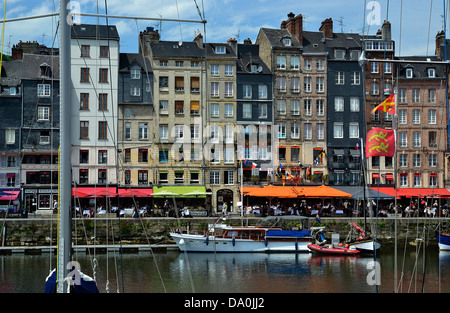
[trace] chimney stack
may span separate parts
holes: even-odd
[[[325,37],[325,38],[329,38],[332,39],[333,37],[333,22],[331,18],[327,18],[329,19],[324,20],[321,25],[319,29],[319,31],[322,31]]]
[[[195,42],[200,49],[203,49],[203,37],[200,32],[194,39],[193,41]]]
[[[439,32],[438,32],[435,38],[435,55],[440,58],[443,59],[444,59],[444,51],[446,50],[441,50],[441,45],[442,47],[445,43],[444,42],[444,32],[443,30]]]
[[[227,42],[229,45],[237,55],[237,40],[234,38],[229,38],[231,39],[227,40]]]
[[[381,31],[382,39],[385,40],[390,41],[391,39],[391,23],[388,21],[384,21],[383,25],[382,26]]]
[[[288,20],[282,22],[280,28],[283,29],[287,29],[291,35],[295,36],[299,41],[302,46],[303,44],[303,18],[301,14],[300,14],[296,16],[291,11],[288,15]]]
[[[147,27],[145,30],[140,32],[139,35],[139,52],[145,55],[145,56],[149,55],[149,46],[150,42],[159,42],[160,38],[160,36],[159,32],[152,27]]]

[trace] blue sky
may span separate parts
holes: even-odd
[[[392,25],[392,37],[396,42],[397,55],[434,55],[436,33],[443,29],[443,1],[421,0],[380,0],[376,1],[366,0],[323,0],[319,1],[301,0],[154,0],[106,0],[108,14],[158,18],[200,20],[196,4],[206,20],[206,34],[203,24],[168,22],[144,21],[109,19],[108,23],[116,25],[121,37],[121,52],[138,52],[138,32],[149,26],[159,29],[163,40],[191,41],[200,31],[208,42],[225,42],[230,38],[236,38],[240,42],[249,37],[254,42],[261,27],[278,28],[289,12],[304,15],[304,31],[318,31],[321,22],[327,18],[333,18],[335,32],[352,32],[362,34],[365,24],[367,34],[375,34],[384,20],[388,19]],[[52,47],[52,37],[56,29],[56,17],[35,20],[7,23],[4,38],[4,51],[9,53],[9,47],[19,41],[38,41]],[[7,0],[6,17],[10,18],[58,12],[58,0],[33,1],[25,0]],[[81,12],[105,14],[105,1],[78,0]],[[97,18],[81,17],[81,23],[97,23]],[[3,18],[5,0],[0,3],[0,13]],[[372,1],[376,5],[375,10],[368,6]],[[99,24],[105,24],[105,18],[99,18]],[[403,1],[403,7],[399,6]],[[402,18],[400,14],[402,8]]]

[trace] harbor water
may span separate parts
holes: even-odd
[[[394,253],[392,249],[383,249],[376,257],[370,256],[320,256],[312,253],[292,254],[227,254],[183,253],[176,251],[159,252],[143,251],[136,253],[120,254],[116,252],[97,254],[76,253],[73,258],[79,263],[81,271],[95,279],[101,293],[243,293],[394,293]],[[410,246],[398,250],[397,259],[398,293],[450,293],[450,252],[438,251],[437,247],[428,247],[424,256],[423,249]],[[0,293],[43,293],[45,279],[57,261],[53,254],[28,255],[21,253],[0,256]]]

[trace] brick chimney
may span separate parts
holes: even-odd
[[[237,50],[238,45],[237,44],[237,40],[234,38],[229,38],[231,39],[227,40],[227,42],[236,54],[237,54],[238,51]]]
[[[147,56],[149,52],[149,43],[152,42],[159,42],[160,38],[160,36],[159,32],[152,27],[147,27],[145,30],[140,32],[139,35],[139,52],[145,54],[143,55]]]
[[[381,29],[381,35],[383,40],[391,41],[391,23],[388,21],[384,21],[384,22]]]
[[[199,33],[194,39],[193,41],[198,44],[196,45],[201,49],[203,49],[203,36]]]
[[[296,16],[291,11],[288,15],[288,20],[282,22],[280,28],[283,29],[287,29],[291,35],[296,36],[302,46],[303,44],[303,18],[301,14],[300,14]]]
[[[441,44],[443,47],[444,41],[444,32],[443,30],[439,32],[438,32],[435,38],[435,55],[438,57],[443,59],[444,57],[444,51],[441,51]]]
[[[324,20],[321,25],[319,29],[319,31],[322,31],[325,37],[325,38],[329,38],[332,39],[333,37],[333,22],[331,18],[327,18],[329,19]]]

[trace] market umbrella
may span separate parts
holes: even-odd
[[[213,193],[204,191],[197,190],[196,190],[183,194],[183,196],[194,196],[194,197],[210,195]]]
[[[164,190],[154,193],[153,194],[154,197],[170,197],[181,196],[177,193],[175,193],[165,190]]]

